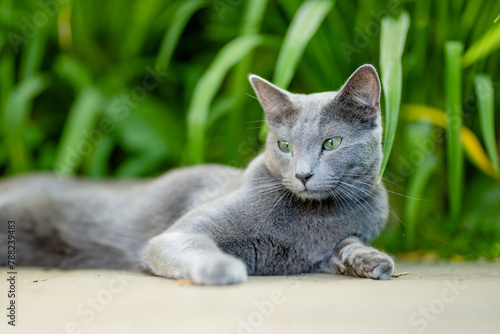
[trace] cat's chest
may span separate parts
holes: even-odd
[[[236,210],[227,216],[231,223],[227,225],[228,230],[220,235],[217,242],[219,247],[225,252],[244,260],[250,275],[284,275],[318,271],[324,262],[329,260],[337,243],[348,236],[359,235],[359,231],[365,226],[364,217],[355,215],[344,206],[340,205],[333,200],[320,202],[309,202],[287,197],[268,198],[264,196],[257,201],[247,201]]]
[[[235,240],[226,241],[219,244],[219,247],[225,252],[241,259],[247,266],[248,273],[251,275],[284,275],[295,274],[318,271],[322,262],[326,261],[332,253],[336,242],[326,242],[319,240],[317,243],[313,244],[304,240],[295,240],[288,238],[283,238],[273,235],[262,235],[255,237],[250,236]]]
[[[345,237],[336,224],[335,216],[304,216],[300,216],[297,212],[287,211],[287,213],[279,216],[274,215],[272,219],[260,224],[256,223],[252,232],[219,243],[219,247],[224,251],[243,260],[247,266],[250,275],[284,275],[318,271],[321,264],[330,257],[336,244]]]

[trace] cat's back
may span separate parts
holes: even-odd
[[[85,208],[95,209],[97,207],[117,204],[131,206],[143,205],[150,208],[157,206],[171,207],[170,203],[177,206],[190,207],[223,195],[240,186],[242,179],[243,170],[221,165],[211,165],[207,164],[171,170],[155,178],[128,180],[96,179],[80,177],[61,177],[52,173],[34,173],[17,175],[0,179],[0,203],[27,202],[49,201],[62,204],[68,209]],[[78,203],[74,208],[72,203]]]
[[[158,205],[163,206],[163,211],[172,211],[172,209],[181,207],[183,212],[187,211],[201,204],[223,196],[239,188],[244,182],[244,170],[237,168],[222,165],[210,164],[180,168],[169,171],[153,181],[149,186],[148,192],[155,198]]]
[[[135,191],[145,188],[148,182],[147,180],[114,181],[109,179],[101,180],[89,179],[74,177],[67,177],[63,178],[51,173],[35,173],[31,174],[24,174],[0,179],[0,204],[8,202],[12,203],[16,202],[20,203],[29,201],[33,204],[46,201],[59,202],[66,205],[73,201],[79,203],[78,207],[83,207],[93,202],[105,202],[111,199],[120,200],[128,194]]]
[[[120,217],[122,212],[128,212],[127,216],[133,218],[147,213],[160,215],[167,212],[171,219],[177,218],[184,212],[202,203],[221,196],[240,186],[242,179],[242,170],[227,166],[207,164],[171,170],[155,178],[128,180],[96,179],[80,177],[61,177],[52,173],[34,173],[17,175],[0,179],[0,206],[6,214],[6,207],[23,206],[25,210],[17,210],[45,212],[50,210],[65,213],[66,218],[74,216],[86,216],[88,220],[100,221],[101,216],[110,212],[116,217]]]

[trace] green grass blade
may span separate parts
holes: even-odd
[[[259,30],[265,15],[265,11],[269,0],[255,0],[250,2],[247,2],[242,24],[241,31],[242,34],[253,34],[258,33]]]
[[[116,122],[116,135],[118,144],[123,151],[127,152],[127,159],[120,163],[116,171],[116,176],[123,178],[135,177],[149,174],[156,173],[160,166],[167,164],[172,164],[177,165],[180,160],[182,146],[178,145],[183,142],[183,125],[180,119],[160,102],[155,100],[152,96],[137,104],[135,108],[130,110],[128,116]],[[110,107],[112,108],[112,101]]]
[[[94,142],[90,135],[89,135],[94,127],[97,117],[103,106],[103,97],[98,89],[92,86],[88,86],[77,96],[76,100],[70,110],[59,141],[56,157],[53,167],[55,172],[61,177],[73,174],[77,171],[83,159],[91,154],[98,143]]]
[[[460,42],[450,41],[445,43],[445,87],[446,109],[448,120],[446,132],[447,136],[446,140],[447,148],[447,160],[449,180],[449,195],[451,218],[455,224],[459,218],[462,199],[463,155],[461,140],[462,114],[462,74],[461,59],[463,52],[463,44]]]
[[[91,1],[74,1],[70,3],[71,13],[71,29],[72,47],[74,51],[78,55],[80,59],[97,72],[102,72],[110,66],[110,60],[111,54],[100,46],[98,39],[94,37],[99,35],[99,24],[98,13],[93,12],[95,7],[92,5],[96,5]],[[95,24],[88,24],[88,19],[90,16],[96,20]],[[118,48],[112,50],[117,53]]]
[[[192,0],[184,3],[178,8],[174,16],[174,20],[169,30],[164,35],[156,60],[156,64],[159,68],[160,71],[166,71],[169,65],[172,56],[181,35],[190,18],[200,9],[207,5],[206,1],[202,0]]]
[[[230,125],[228,131],[228,135],[235,143],[241,143],[248,134],[245,132],[246,125],[245,120],[249,120],[249,114],[241,112],[244,108],[244,104],[249,97],[244,93],[251,90],[247,77],[251,71],[252,61],[254,56],[252,52],[236,65],[233,74],[233,80],[231,86],[231,97],[226,100],[231,101],[233,105],[228,105],[227,111],[232,111],[230,114]],[[268,0],[247,1],[241,25],[241,35],[249,35],[258,33],[268,4]],[[239,145],[234,145],[226,150],[225,158],[227,162],[241,160],[241,150],[238,149]]]
[[[295,15],[285,36],[277,61],[274,74],[273,81],[276,85],[282,88],[288,88],[307,45],[316,32],[328,13],[331,9],[333,5],[333,1],[307,1],[302,4]]]
[[[380,58],[381,78],[385,101],[385,122],[383,159],[380,171],[379,180],[381,179],[386,167],[392,148],[395,136],[399,115],[402,91],[402,66],[401,59],[410,22],[409,15],[404,11],[397,20],[390,17],[383,18],[381,25]]]
[[[495,173],[493,165],[475,134],[470,129],[465,126],[462,126],[461,133],[461,141],[464,152],[471,162],[487,175],[495,179],[500,179],[500,175]],[[430,106],[415,104],[407,104],[403,106],[403,116],[405,120],[415,122],[428,122],[433,125],[441,128],[446,129],[448,125],[448,117],[446,113],[440,110]],[[415,138],[413,139],[417,141],[417,145],[421,144],[422,140]]]
[[[423,194],[426,187],[428,186],[429,180],[437,166],[437,159],[434,155],[430,154],[422,162],[411,176],[408,183],[407,192],[408,197],[405,198],[404,213],[406,228],[406,244],[407,250],[412,250],[415,246],[417,221],[419,217],[419,207],[421,203],[419,199],[423,198]]]
[[[15,68],[15,59],[12,53],[6,51],[0,58],[0,112],[5,106],[5,104],[14,86],[15,76],[14,70]]]
[[[140,152],[147,154],[149,151],[162,156],[165,162],[178,164],[181,156],[182,147],[178,144],[184,142],[184,124],[183,119],[160,101],[157,100],[153,97],[149,97],[137,105],[136,109],[131,110],[130,115],[117,124],[121,133],[122,147],[128,151],[133,153]]]
[[[242,59],[257,46],[263,43],[264,37],[257,35],[243,35],[225,45],[219,52],[210,66],[196,84],[187,115],[188,137],[185,152],[184,162],[190,164],[204,162],[205,144],[205,136],[207,128],[209,111],[212,101],[228,71],[232,67]]]
[[[462,29],[465,31],[469,31],[469,30],[473,25],[474,27],[475,22],[478,17],[478,15],[484,7],[484,0],[478,0],[476,1],[468,1],[467,4],[462,13],[461,22],[462,20]]]
[[[141,1],[136,1],[131,13],[131,24],[124,27],[126,30],[122,32],[123,43],[121,47],[121,54],[123,58],[127,58],[136,56],[146,40],[150,31],[150,26],[161,7],[165,2],[161,0],[143,0]]]
[[[34,38],[28,42],[25,48],[23,49],[22,54],[20,69],[20,75],[23,80],[39,72],[45,52],[48,36],[49,30],[45,27],[40,29]]]
[[[25,139],[24,132],[27,126],[29,114],[31,110],[32,101],[48,87],[48,81],[44,76],[38,75],[30,77],[22,82],[10,93],[5,104],[3,124],[10,161],[10,172],[17,173],[27,171],[31,169],[30,159],[32,156],[32,152],[28,152],[28,146]]]
[[[484,58],[494,51],[500,47],[500,23],[495,23],[482,37],[469,47],[465,54],[463,58],[463,62],[464,68]]]
[[[88,176],[97,178],[102,177],[109,175],[109,171],[111,156],[115,147],[115,142],[111,136],[103,135],[102,139],[98,145],[94,149],[92,153],[89,157],[89,159],[86,159],[82,167],[83,172]]]
[[[494,168],[495,173],[499,174],[499,161],[497,151],[495,133],[494,106],[494,93],[492,81],[489,75],[482,74],[475,77],[475,83],[478,107],[482,133],[487,151]]]
[[[54,62],[53,66],[53,70],[58,76],[62,78],[73,87],[75,91],[79,92],[91,84],[92,80],[92,74],[90,69],[76,57],[64,54],[61,54]]]
[[[136,156],[132,156],[125,162],[119,166],[115,174],[117,178],[124,179],[136,178],[139,176],[144,176],[150,174],[156,168],[164,162],[164,157],[153,152],[149,152],[146,154]]]
[[[326,16],[333,6],[333,1],[327,1],[319,0],[317,1],[306,1],[300,6],[290,24],[283,41],[278,57],[272,81],[278,86],[285,89],[288,88],[300,62],[306,47],[319,28]],[[264,124],[259,135],[260,139],[264,142],[268,131],[268,125]]]

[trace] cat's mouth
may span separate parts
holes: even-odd
[[[311,184],[307,183],[306,186],[299,182],[288,182],[284,182],[285,187],[297,197],[303,200],[324,200],[330,196],[330,192],[327,190],[318,188],[315,184]]]
[[[324,199],[328,197],[328,192],[327,192],[320,190],[312,189],[305,187],[302,189],[294,192],[298,197],[302,199],[313,200],[320,200]]]

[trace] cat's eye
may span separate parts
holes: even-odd
[[[323,148],[326,150],[330,151],[336,149],[340,144],[342,140],[340,137],[336,137],[326,140],[323,144]]]
[[[289,142],[285,141],[278,141],[278,145],[281,151],[285,153],[289,153],[291,152],[293,148],[291,144]]]

